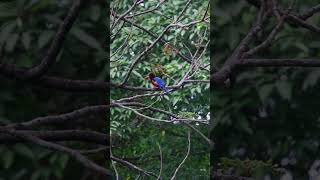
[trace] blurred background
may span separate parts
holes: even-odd
[[[0,61],[15,64],[21,68],[30,68],[39,63],[47,50],[59,25],[65,17],[74,1],[70,0],[1,0],[0,5]],[[107,18],[106,1],[93,1],[86,4],[68,35],[56,63],[47,74],[58,77],[81,80],[93,79],[104,80],[108,74],[108,53],[105,49],[107,36]],[[5,124],[9,123],[27,121],[40,116],[55,115],[68,112],[88,105],[105,104],[107,97],[105,92],[78,92],[57,90],[40,86],[36,83],[29,83],[20,81],[0,75],[0,123]],[[11,144],[1,140],[0,141],[0,180],[24,180],[29,179],[33,180],[64,179],[88,179],[95,179],[95,175],[88,172],[80,165],[63,154],[51,151],[26,143]],[[85,121],[76,126],[72,123],[57,127],[54,129],[76,129],[82,127],[105,132],[105,115],[90,115],[91,122]],[[104,154],[90,156],[97,162],[104,165],[106,160]],[[80,143],[70,142],[64,145],[80,148],[89,148],[90,145],[84,145]]]
[[[233,174],[261,179],[308,179],[312,180],[320,178],[319,164],[320,156],[319,151],[320,103],[319,86],[320,68],[284,68],[243,68],[236,72],[235,82],[231,88],[213,88],[211,98],[213,126],[212,135],[215,146],[212,152],[212,165],[215,170],[219,169],[228,174]],[[210,37],[213,42],[211,65],[220,67],[224,61],[248,31],[254,21],[257,11],[254,1],[247,1],[217,0],[213,2],[211,19],[213,20]],[[282,32],[278,34],[278,38],[269,49],[259,53],[256,58],[320,58],[320,36],[302,28],[286,24]],[[316,0],[307,0],[303,1],[296,1],[293,11],[299,13],[320,3]],[[309,21],[316,25],[320,25],[320,14],[315,14]],[[279,3],[286,8],[291,1],[284,0]],[[267,26],[266,33],[271,30],[272,26]]]

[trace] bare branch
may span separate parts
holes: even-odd
[[[224,175],[220,173],[214,172],[212,174],[212,180],[255,180],[255,179],[247,177],[244,177],[232,175]]]
[[[55,115],[43,117],[39,117],[34,119],[30,121],[20,123],[10,124],[5,127],[10,128],[16,128],[20,129],[27,128],[31,128],[43,125],[47,125],[62,124],[72,120],[73,124],[78,118],[91,115],[94,114],[101,113],[105,113],[109,107],[109,105],[99,105],[95,106],[88,106],[65,114]]]
[[[150,31],[136,23],[125,18],[122,18],[123,21],[128,23],[131,24],[139,29],[140,29],[148,34],[154,38],[155,38],[159,37],[154,33]],[[182,51],[177,50],[178,49],[174,47],[174,46],[170,44],[174,50],[175,48],[176,50],[177,51],[175,51],[180,58],[185,61],[189,63],[191,63],[191,60],[187,57],[180,52]],[[164,44],[168,43],[170,43],[166,41],[162,38],[158,41]],[[201,69],[209,72],[209,70],[202,66],[201,65]]]
[[[94,143],[104,145],[106,145],[109,140],[108,136],[102,133],[86,130],[58,130],[52,131],[48,130],[40,131],[20,130],[15,131],[17,132],[21,132],[21,133],[30,135],[47,141],[78,141],[90,143]],[[5,134],[0,134],[0,142],[5,143],[15,143],[20,142],[25,139],[23,139],[19,138]]]
[[[128,15],[124,17],[126,18],[130,18],[128,19],[133,18],[139,16],[144,15],[151,12],[155,11],[167,0],[160,0],[160,2],[154,7],[146,10],[142,12],[136,13],[132,15],[128,16]]]
[[[69,11],[69,13],[60,26],[49,49],[45,56],[39,65],[36,66],[30,69],[23,74],[21,74],[21,78],[26,79],[37,78],[41,76],[46,73],[50,66],[54,63],[57,56],[61,49],[68,32],[69,32],[78,15],[79,15],[80,10],[84,2],[84,0],[76,0],[73,5]]]
[[[242,57],[242,58],[246,58],[251,56],[257,52],[270,46],[272,42],[277,34],[281,29],[284,23],[284,21],[286,17],[284,16],[282,17],[280,17],[280,19],[278,23],[275,28],[274,28],[270,34],[266,39],[265,41],[264,41],[259,45],[251,49],[247,52],[244,53]]]
[[[302,19],[305,20],[311,17],[315,14],[319,12],[320,12],[320,4],[319,4],[315,6],[307,10],[307,11],[300,15],[298,16]]]
[[[89,169],[105,177],[109,177],[113,174],[108,170],[100,166],[88,159],[80,153],[79,152],[69,148],[62,146],[61,145],[45,141],[37,137],[28,134],[24,132],[17,131],[10,129],[0,128],[0,132],[3,133],[9,134],[16,137],[21,138],[27,141],[40,146],[56,151],[63,152],[67,154]]]
[[[160,167],[159,174],[157,178],[157,180],[160,180],[161,179],[163,164],[163,159],[162,152],[160,144],[157,143],[159,149],[160,159]]]
[[[238,66],[247,67],[320,67],[320,59],[243,59],[240,65]]]
[[[114,156],[111,156],[111,160],[113,160],[122,164],[130,168],[140,172],[148,176],[152,176],[156,178],[157,178],[157,175],[151,172],[146,171],[139,167],[129,162]]]
[[[191,145],[190,130],[188,133],[188,147],[186,156],[184,158],[177,168],[176,168],[174,173],[172,177],[171,176],[170,180],[174,180],[175,179],[177,174],[179,170],[185,162],[189,155],[190,153]]]
[[[290,14],[288,15],[288,19],[289,19],[295,23],[296,23],[302,27],[303,27],[311,31],[316,33],[320,33],[320,27],[319,27],[307,22],[304,20],[294,15]]]
[[[221,69],[217,72],[213,74],[212,74],[210,79],[213,84],[222,84],[230,75],[234,67],[235,67],[243,53],[247,51],[249,43],[252,41],[259,31],[260,32],[262,29],[262,25],[269,15],[267,12],[265,15],[265,6],[263,2],[256,18],[256,22],[255,22],[246,36],[239,44],[232,54],[226,61]]]
[[[110,85],[108,82],[92,80],[74,80],[61,78],[57,77],[48,76],[44,76],[40,78],[35,80],[30,80],[26,82],[31,83],[33,83],[37,85],[40,85],[45,87],[68,91],[106,91]],[[19,80],[24,82],[25,84],[26,80],[23,75],[27,72],[27,70],[19,68],[17,66],[5,63],[1,63],[3,64],[0,64],[0,74],[2,74],[9,78]]]
[[[99,147],[95,149],[85,150],[77,150],[82,154],[94,154],[102,152],[106,152],[109,148],[110,147],[103,146],[101,147]]]
[[[116,19],[112,24],[110,29],[113,29],[118,23],[120,19],[124,17],[132,11],[133,11],[134,8],[141,2],[143,1],[138,0],[134,0],[134,4],[125,12]],[[112,12],[110,13],[115,14],[115,12]]]

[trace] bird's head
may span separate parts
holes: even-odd
[[[150,80],[155,78],[155,74],[154,73],[150,73],[144,78],[146,79],[150,79]]]

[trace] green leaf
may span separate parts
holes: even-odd
[[[285,99],[290,100],[292,95],[292,85],[287,81],[277,81],[276,84],[276,86],[281,97]]]
[[[168,95],[164,95],[164,97],[163,95],[164,99],[168,100],[169,102],[170,99]]]
[[[82,29],[78,28],[74,28],[71,30],[71,34],[79,40],[88,46],[95,49],[99,50],[101,49],[101,45],[100,44],[95,38],[84,31]]]
[[[59,154],[56,153],[50,156],[52,157],[49,158],[49,162],[52,164],[54,164],[59,155]]]
[[[19,170],[17,170],[19,171],[15,173],[15,175],[10,179],[13,180],[19,180],[26,176],[27,172],[28,171],[24,168]]]
[[[11,21],[12,22],[9,22],[1,26],[0,39],[0,47],[3,46],[4,42],[5,43],[9,36],[16,26],[16,23]]]
[[[27,7],[30,11],[35,12],[45,9],[46,10],[48,9],[48,5],[49,7],[53,2],[51,1],[41,0],[39,1],[31,1],[27,6]]]
[[[141,79],[145,79],[144,78],[140,73],[135,70],[133,70],[132,73],[137,76]]]
[[[36,171],[32,173],[30,180],[37,180],[41,178],[41,171],[37,170]]]
[[[7,52],[11,52],[15,49],[17,41],[18,41],[19,35],[15,33],[15,34],[10,35],[8,39],[6,40],[6,44],[5,49]]]
[[[49,169],[45,167],[46,168],[40,168],[42,169],[38,171],[40,171],[42,176],[44,177],[42,178],[48,179],[51,173],[50,169]]]
[[[248,121],[245,117],[241,116],[237,119],[239,126],[239,128],[244,131],[248,133],[248,134],[252,134],[253,132],[253,131],[250,127],[250,125]]]
[[[307,75],[304,81],[303,82],[302,89],[305,90],[309,87],[310,87],[314,86],[317,82],[320,76],[320,70],[315,70],[313,71]]]
[[[7,2],[1,2],[0,5],[0,18],[16,17],[15,16],[17,15],[16,6],[16,2],[14,1],[9,2],[11,1]]]
[[[59,169],[53,169],[53,173],[54,175],[57,179],[61,179],[63,176],[63,171]]]
[[[4,162],[4,168],[6,169],[10,168],[13,163],[14,157],[14,153],[12,151],[6,150],[8,151],[5,151],[2,155]]]
[[[273,84],[264,84],[266,85],[261,85],[263,86],[259,87],[258,93],[260,98],[263,103],[265,103],[268,97],[270,97],[271,94],[273,90],[274,86]]]
[[[69,159],[69,156],[64,154],[61,154],[59,157],[59,162],[58,160],[59,164],[59,167],[61,167],[61,169],[64,169],[66,166]]]
[[[28,50],[30,48],[31,40],[31,36],[30,32],[24,32],[22,35],[22,40],[21,38],[22,43],[26,50]]]
[[[202,91],[201,86],[197,86],[196,89],[197,93],[201,94]]]
[[[30,159],[34,159],[34,155],[31,149],[32,148],[30,148],[27,146],[23,144],[19,143],[20,144],[16,144],[14,147],[15,152],[17,152],[17,153]]]
[[[297,42],[293,44],[295,45],[295,46],[301,50],[306,53],[308,53],[309,49],[304,43],[300,42]]]
[[[43,31],[40,35],[38,39],[38,47],[41,48],[42,48],[48,44],[49,42],[53,37],[55,33],[53,32],[55,31]]]
[[[90,16],[91,20],[96,21],[98,20],[101,14],[101,9],[98,5],[94,5],[93,7],[92,5],[91,12]]]
[[[180,99],[175,97],[175,98],[172,99],[172,103],[174,107]]]

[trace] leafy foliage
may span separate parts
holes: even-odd
[[[266,172],[273,175],[274,176],[278,176],[282,174],[281,169],[278,168],[277,165],[273,165],[271,161],[264,162],[262,161],[246,159],[244,160],[237,159],[221,158],[221,159],[220,167],[224,173],[232,171],[235,171],[234,175],[235,174],[239,176],[249,177],[253,177],[257,179],[262,179],[264,176]]]
[[[163,163],[162,178],[167,179],[173,175],[175,169],[181,162],[187,151],[188,142],[187,133],[190,129],[179,123],[169,123],[153,122],[137,115],[132,111],[116,107],[111,109],[111,135],[114,140],[113,145],[113,154],[126,160],[146,170],[157,174],[160,170],[159,144],[163,155]],[[209,35],[207,23],[200,23],[188,28],[173,28],[163,36],[163,40],[170,43],[158,43],[134,68],[127,84],[128,86],[151,88],[149,81],[144,79],[149,72],[153,72],[164,80],[167,86],[171,86],[187,72],[190,65],[177,55],[177,51],[184,55],[189,56],[188,48],[192,53],[196,50],[198,41],[202,38],[207,42]],[[138,102],[176,114],[184,118],[198,118],[207,119],[209,115],[209,83],[187,84],[179,89],[161,97],[148,97]],[[110,75],[112,83],[121,84],[131,64],[141,51],[153,42],[155,38],[129,23],[123,23],[120,19],[121,30],[111,44],[111,62]],[[127,18],[158,36],[163,30],[182,10],[187,1],[170,1],[163,2],[156,11],[131,18]],[[196,173],[201,179],[208,179],[209,173],[209,159],[208,144],[198,135],[193,133],[191,141],[191,153],[184,165],[176,177],[180,178],[195,177]],[[187,23],[201,18],[205,12],[208,2],[194,1],[187,10],[182,19],[181,23]],[[133,91],[117,89],[111,89],[111,99],[115,100],[145,93],[145,91]],[[133,1],[122,0],[113,2],[112,6],[119,16],[132,7]],[[129,16],[156,7],[159,1],[151,0],[139,4]],[[133,179],[138,173],[121,165],[115,164],[119,174],[122,178]],[[144,109],[140,113],[154,118],[171,120],[171,116]],[[198,71],[191,79],[208,80],[210,72],[204,71]],[[207,125],[199,124],[194,126],[206,135],[208,131]],[[202,58],[205,64],[209,64],[209,53],[207,52]],[[116,27],[112,35],[116,34],[118,29]]]
[[[50,45],[55,33],[72,4],[71,0],[56,1],[42,0],[5,0],[0,2],[0,50],[1,62],[11,63],[23,68],[29,68],[39,64],[45,54],[47,49]],[[63,46],[62,50],[57,58],[57,62],[50,70],[49,74],[61,75],[61,77],[76,79],[89,78],[94,79],[105,78],[106,73],[104,67],[107,63],[103,61],[107,56],[102,47],[103,39],[98,39],[98,37],[105,37],[105,21],[106,13],[102,9],[103,7],[100,2],[91,3],[81,11],[80,16]],[[67,93],[34,85],[36,84],[12,80],[1,75],[0,79],[1,83],[0,94],[0,124],[16,123],[30,120],[37,117],[50,115],[67,112],[87,105],[96,103],[98,99],[82,94]],[[72,167],[77,167],[76,163],[69,161],[69,157],[64,154],[52,152],[39,147],[28,144],[19,143],[15,145],[9,143],[1,142],[0,151],[1,156],[0,161],[0,179],[10,179],[14,180],[25,179],[39,180],[58,179],[78,179],[84,174],[79,172],[80,166],[77,171],[72,170]],[[76,128],[66,124],[65,126],[59,128]],[[74,143],[75,146],[82,147],[81,143]],[[95,77],[98,71],[102,74],[98,77]],[[104,161],[105,157],[96,157],[99,159]],[[60,142],[64,144],[72,145],[64,142]],[[92,62],[87,60],[92,58]]]
[[[239,159],[243,161],[248,159],[266,162],[270,160],[298,179],[307,179],[309,170],[314,161],[319,158],[318,141],[319,136],[318,131],[319,114],[317,108],[319,104],[318,97],[319,83],[319,70],[315,68],[251,68],[241,69],[235,72],[236,81],[230,89],[222,89],[216,88],[212,91],[211,102],[214,127],[212,134],[216,145],[213,153],[212,164],[217,164],[221,161],[220,157],[226,157],[230,159]],[[215,21],[211,38],[215,41],[212,51],[213,56],[211,64],[221,65],[238,43],[245,35],[252,24],[257,11],[256,7],[244,1],[232,2],[234,1],[215,1],[213,12]],[[285,25],[284,29],[277,37],[273,46],[258,54],[255,58],[298,58],[319,57],[319,36],[304,29],[289,25]],[[301,12],[319,3],[317,1],[309,0],[307,1],[298,1],[294,7],[293,12]],[[319,24],[320,16],[316,15],[309,20],[313,23]],[[282,7],[287,7],[288,1],[281,1]],[[273,175],[268,171],[264,171],[264,175]],[[271,31],[272,27],[267,26],[267,32]],[[256,44],[261,43],[258,37]]]

